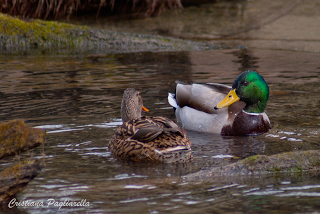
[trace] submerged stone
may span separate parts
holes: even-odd
[[[320,150],[310,150],[308,151],[299,151],[282,153],[274,155],[268,156],[264,155],[260,155],[252,156],[234,163],[221,167],[217,167],[207,170],[199,171],[199,172],[190,174],[184,177],[186,179],[206,179],[211,178],[213,179],[218,177],[231,176],[258,175],[269,173],[280,172],[291,172],[314,171],[320,171]]]

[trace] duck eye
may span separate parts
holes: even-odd
[[[248,81],[244,81],[243,84],[244,86],[248,86],[249,84],[249,82]]]

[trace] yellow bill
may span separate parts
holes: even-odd
[[[240,100],[240,99],[237,95],[235,91],[236,89],[232,90],[231,90],[227,96],[215,106],[215,109],[228,107],[229,106],[234,103]]]
[[[143,110],[147,112],[149,112],[149,110],[143,106],[142,109]]]

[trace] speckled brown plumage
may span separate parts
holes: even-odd
[[[109,149],[113,154],[119,158],[128,159],[136,161],[149,161],[166,162],[170,163],[175,162],[185,162],[192,159],[191,150],[191,141],[174,122],[164,117],[141,117],[133,119],[123,123],[116,131],[109,143]],[[138,105],[130,105],[136,108],[143,108]],[[140,95],[138,93],[138,101]]]

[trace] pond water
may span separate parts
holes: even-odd
[[[18,118],[24,119],[29,125],[47,130],[48,135],[44,150],[45,156],[36,150],[30,153],[35,157],[44,158],[45,168],[18,197],[18,201],[42,202],[45,206],[4,208],[6,213],[65,213],[69,212],[82,213],[259,213],[320,213],[320,177],[318,172],[282,172],[256,176],[239,176],[188,181],[181,176],[205,169],[226,165],[253,155],[270,155],[291,151],[320,150],[320,118],[320,73],[319,8],[319,1],[267,1],[220,1],[216,4],[203,5],[186,8],[183,12],[172,11],[153,18],[114,21],[101,18],[94,24],[88,20],[73,21],[99,28],[136,33],[157,34],[196,39],[205,39],[211,43],[221,42],[235,49],[177,52],[98,53],[93,55],[84,52],[52,54],[45,51],[41,55],[24,52],[17,54],[0,54],[0,117],[2,122]],[[266,110],[273,128],[263,135],[247,137],[231,137],[186,131],[192,142],[193,161],[185,164],[151,164],[135,163],[118,160],[112,156],[108,149],[108,143],[117,127],[121,124],[120,107],[123,91],[130,86],[140,90],[146,107],[151,111],[145,115],[157,115],[175,119],[174,113],[167,101],[168,92],[174,92],[176,79],[188,83],[213,82],[231,85],[238,74],[249,69],[256,70],[263,76],[270,88],[270,96]],[[90,206],[69,207],[47,206],[50,199],[56,202],[86,200]]]
[[[16,200],[31,200],[47,204],[47,200],[53,199],[57,202],[85,200],[90,203],[90,207],[61,207],[60,212],[117,213],[181,213],[208,212],[221,213],[230,212],[261,213],[282,212],[287,213],[320,211],[320,176],[316,173],[283,173],[215,179],[202,181],[185,181],[181,176],[204,169],[228,164],[252,155],[261,154],[270,155],[290,151],[320,149],[319,135],[320,117],[318,110],[320,106],[320,99],[317,95],[320,91],[320,66],[318,53],[249,49],[220,50],[185,52],[148,52],[117,54],[86,55],[24,56],[2,55],[0,75],[1,121],[22,118],[31,126],[47,129],[48,137],[44,149],[46,165],[41,174],[36,177],[19,196]],[[136,87],[141,91],[145,106],[151,111],[146,115],[160,115],[175,119],[173,111],[167,102],[167,93],[174,91],[176,79],[186,82],[217,82],[231,85],[237,74],[248,69],[258,70],[267,82],[271,92],[266,111],[270,118],[272,125],[271,131],[260,136],[244,137],[230,137],[187,131],[191,140],[194,159],[191,163],[171,165],[167,164],[146,164],[126,162],[115,159],[108,150],[108,143],[117,126],[121,124],[120,107],[123,91],[128,87]],[[54,213],[60,209],[52,205],[48,207],[18,207],[13,212]]]

